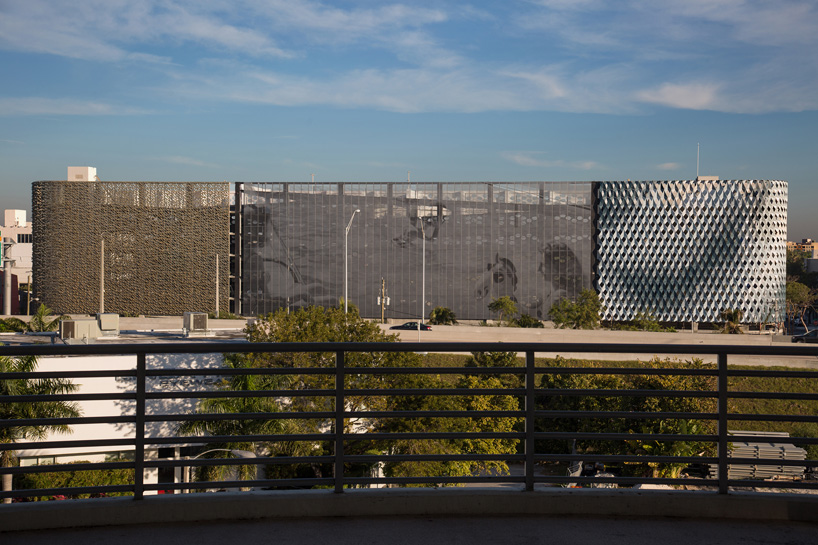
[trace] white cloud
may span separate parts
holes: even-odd
[[[818,47],[818,4],[805,0],[704,0],[639,2],[635,0],[543,0],[502,5],[459,6],[456,2],[390,3],[354,0],[339,3],[311,0],[76,0],[30,0],[0,3],[0,49],[45,54],[104,63],[128,63],[130,97],[195,99],[284,105],[321,105],[406,112],[548,111],[614,113],[644,112],[656,105],[672,108],[748,113],[818,109],[818,61],[813,53]],[[90,100],[64,101],[62,110],[120,113],[112,106]],[[32,103],[15,107],[18,114],[48,110],[49,105]],[[50,105],[59,111],[59,97]]]
[[[150,113],[146,110],[130,107],[123,107],[103,102],[58,98],[25,97],[21,98],[0,98],[0,115],[132,115]]]
[[[700,83],[678,84],[666,83],[656,88],[642,91],[637,94],[638,99],[644,101],[674,108],[699,110],[716,109],[718,105],[718,95],[721,85],[708,83]]]
[[[682,167],[679,163],[673,162],[667,162],[658,165],[655,167],[659,170],[669,171],[673,170],[677,170]]]
[[[583,170],[591,170],[599,167],[599,164],[593,161],[569,161],[544,159],[540,157],[546,152],[524,151],[507,151],[500,154],[503,158],[521,166],[545,168],[567,168]]]

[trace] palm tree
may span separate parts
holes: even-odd
[[[52,418],[67,418],[80,416],[80,411],[74,403],[63,401],[45,401],[43,402],[8,402],[0,403],[0,420]],[[74,392],[78,386],[65,379],[44,378],[0,379],[0,396],[47,395],[56,395]],[[24,440],[41,440],[46,438],[49,433],[71,433],[71,429],[68,425],[59,424],[55,425],[29,425],[0,428],[0,443],[14,443]],[[7,357],[0,355],[0,373],[30,373],[36,370],[38,363],[36,356]],[[7,468],[16,464],[16,456],[13,450],[2,450],[0,454],[0,466]],[[2,491],[12,491],[12,474],[3,474],[2,479]],[[11,498],[5,498],[2,503],[11,503]]]
[[[180,434],[191,435],[266,435],[282,433],[284,427],[279,419],[262,420],[246,419],[240,417],[231,420],[191,421],[182,423],[178,430]],[[198,412],[204,414],[227,414],[280,412],[279,404],[276,399],[267,397],[233,397],[231,398],[211,398],[202,400],[198,407]],[[279,377],[254,375],[238,375],[223,383],[222,389],[243,391],[275,389],[280,381]],[[243,450],[259,454],[265,448],[255,443],[254,442],[208,443],[207,448],[216,452],[213,456],[217,457],[226,450]],[[232,466],[220,466],[203,466],[198,473],[200,480],[210,481],[224,478]],[[240,465],[237,469],[239,479],[245,480],[255,477],[256,465]],[[228,358],[224,366],[230,368],[243,367],[239,357],[234,360]]]
[[[36,312],[31,317],[28,324],[28,331],[33,332],[44,332],[57,331],[59,327],[59,322],[67,316],[62,315],[57,317],[52,316],[53,310],[41,303]]]

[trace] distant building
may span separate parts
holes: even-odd
[[[19,288],[24,284],[26,288],[24,293],[28,294],[28,285],[32,276],[32,225],[26,221],[26,210],[4,210],[3,224],[0,228],[0,238],[3,242],[0,254],[3,263],[0,267],[0,314],[7,312],[12,315],[26,314],[28,298],[21,302]],[[5,275],[10,275],[10,281],[7,286]],[[5,304],[7,295],[9,299],[9,305]]]
[[[103,292],[106,311],[142,314],[180,314],[185,311],[211,311],[217,306],[248,317],[285,308],[338,305],[345,291],[364,317],[380,317],[378,301],[382,284],[391,302],[386,317],[409,320],[440,306],[452,309],[460,320],[494,319],[487,304],[504,295],[516,301],[519,312],[547,320],[551,306],[564,298],[576,298],[583,288],[596,289],[604,306],[603,319],[628,321],[641,311],[667,322],[715,322],[724,309],[742,309],[745,322],[777,321],[783,318],[786,272],[787,182],[771,180],[699,180],[631,182],[269,183],[236,183],[233,192],[227,183],[94,182],[90,172],[80,172],[89,181],[35,182],[33,187],[35,287],[49,306],[62,313],[97,312]]]
[[[12,244],[10,256],[13,261],[11,272],[18,277],[19,283],[27,283],[32,273],[32,249],[33,245],[32,224],[26,221],[26,210],[4,210],[4,222],[0,229],[0,233],[4,239],[11,239]]]
[[[812,239],[806,238],[799,243],[790,241],[787,242],[787,251],[794,251],[805,252],[809,254],[808,259],[814,259],[818,258],[818,243]]]

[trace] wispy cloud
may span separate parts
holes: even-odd
[[[79,0],[69,3],[53,0],[0,3],[0,50],[42,54],[101,63],[129,64],[127,74],[148,74],[128,81],[129,96],[180,97],[190,100],[253,102],[280,105],[322,105],[413,113],[547,110],[569,112],[630,113],[657,107],[751,113],[818,109],[818,69],[813,52],[818,48],[818,4],[810,0],[672,0],[607,2],[602,0],[533,0],[496,7],[493,3],[419,2],[352,0],[342,3],[313,0]],[[67,112],[114,113],[115,107],[77,98]],[[47,111],[48,106],[17,106],[18,114]],[[145,87],[133,89],[133,82],[145,81]]]
[[[695,83],[679,84],[665,83],[657,88],[638,92],[637,97],[643,101],[676,108],[700,110],[707,109],[715,109],[718,104],[718,93],[721,86],[717,84],[705,83]]]
[[[667,162],[655,166],[659,170],[668,171],[677,170],[682,167],[679,163],[675,162]]]
[[[503,158],[521,166],[548,168],[567,168],[583,170],[590,170],[601,166],[593,161],[567,161],[559,159],[555,160],[543,158],[546,152],[528,151],[506,151],[501,154]]]
[[[133,107],[124,107],[104,102],[59,98],[23,97],[21,98],[0,98],[0,116],[29,115],[132,115],[150,113],[146,110]]]

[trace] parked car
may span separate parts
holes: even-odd
[[[400,325],[390,327],[391,330],[418,330],[418,322],[407,322]],[[431,326],[424,323],[420,323],[420,330],[428,331],[432,330]]]
[[[799,335],[794,335],[792,338],[792,342],[797,343],[818,343],[818,329],[815,329]]]

